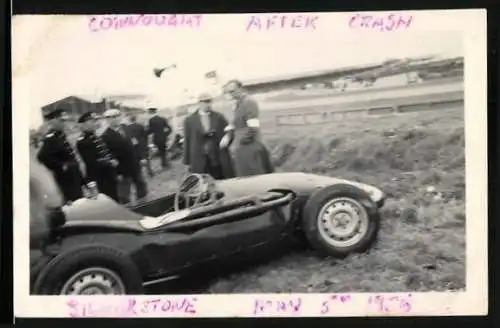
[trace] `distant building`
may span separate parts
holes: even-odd
[[[42,112],[42,115],[58,107],[65,109],[69,117],[75,117],[85,112],[90,111],[97,113],[104,113],[106,106],[105,102],[103,99],[99,101],[82,97],[72,96],[67,97],[46,105],[41,108]]]
[[[139,113],[145,110],[137,106],[124,105],[116,99],[111,98],[112,100],[104,98],[93,98],[85,96],[69,96],[44,106],[41,109],[43,115],[49,111],[57,107],[62,107],[66,112],[69,119],[74,119],[83,113],[89,111],[97,114],[101,114],[109,108],[118,108],[124,112],[131,113],[129,112]]]

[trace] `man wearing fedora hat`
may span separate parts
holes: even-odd
[[[195,173],[204,173],[209,174],[216,179],[225,179],[234,177],[234,172],[230,155],[227,149],[221,149],[219,146],[220,142],[224,135],[224,129],[228,124],[227,120],[221,113],[214,111],[211,105],[212,101],[212,97],[206,93],[201,93],[198,98],[198,106],[197,110],[188,116],[184,122],[184,154],[183,163],[188,166],[190,172]]]
[[[82,187],[86,186],[81,170],[74,151],[68,141],[64,130],[63,109],[59,107],[51,110],[45,113],[44,117],[48,124],[49,128],[47,132],[42,139],[42,145],[37,156],[38,160],[48,168],[52,173],[56,182],[60,189],[66,203],[70,203],[80,198],[83,198],[83,192]]]

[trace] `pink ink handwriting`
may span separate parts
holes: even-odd
[[[405,313],[410,312],[412,308],[411,301],[411,293],[405,296],[401,295],[386,295],[376,294],[368,297],[368,304],[374,307],[377,312],[388,313]]]
[[[88,27],[92,32],[96,32],[122,29],[132,27],[148,27],[152,26],[172,28],[177,28],[181,27],[192,28],[200,27],[203,15],[188,15],[190,14],[182,15],[162,15],[158,14],[152,15],[146,15],[142,14],[140,15],[124,15],[102,16],[91,16],[88,22]]]
[[[368,296],[368,298],[362,297],[361,302],[368,305],[368,309],[371,311],[384,314],[398,314],[411,312],[412,308],[412,303],[411,294],[404,295],[386,294],[376,294]],[[253,315],[270,315],[274,314],[295,315],[300,314],[302,306],[306,301],[298,297],[290,297],[275,299],[255,299],[253,305]],[[348,303],[356,304],[354,301],[354,295],[346,294],[327,294],[322,298],[318,309],[320,315],[327,315],[337,313],[342,313]]]
[[[319,313],[324,314],[330,313],[330,309],[333,308],[337,308],[341,309],[341,306],[345,303],[351,301],[351,295],[328,295],[323,301],[321,305],[321,309]]]
[[[246,26],[246,31],[253,30],[263,31],[264,30],[289,29],[312,30],[316,30],[316,24],[319,17],[320,16],[314,15],[287,14],[289,15],[280,14],[282,15],[252,15],[247,19]]]
[[[350,28],[357,29],[378,29],[381,31],[392,31],[396,30],[407,29],[410,27],[413,20],[413,15],[393,14],[355,14],[349,18],[348,24]]]
[[[100,304],[90,301],[82,302],[72,299],[67,302],[69,309],[69,315],[72,317],[132,317],[148,315],[183,314],[193,315],[196,314],[196,309],[197,297],[173,297],[165,298],[159,297],[157,298],[148,298],[144,299],[140,298],[127,298],[125,301],[121,300],[116,303],[108,301],[104,304]]]
[[[276,300],[264,299],[255,299],[254,304],[253,314],[272,314],[276,313],[281,314],[296,314],[300,312],[302,301],[300,297],[292,297],[288,298]]]

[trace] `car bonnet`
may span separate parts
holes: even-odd
[[[226,180],[217,181],[217,189],[225,193],[225,197],[237,198],[252,194],[257,194],[264,193],[273,189],[279,189],[290,190],[300,194],[308,194],[316,189],[340,183],[352,185],[365,191],[369,194],[373,201],[378,202],[383,196],[383,192],[374,186],[344,179],[314,174],[299,172],[285,172],[281,173],[276,173],[246,177],[235,178]]]

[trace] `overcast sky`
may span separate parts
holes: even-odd
[[[175,103],[181,98],[180,91],[187,86],[198,91],[205,87],[200,82],[204,72],[215,68],[224,79],[235,78],[246,79],[280,75],[319,69],[329,69],[346,66],[379,62],[389,58],[435,54],[448,57],[463,55],[461,34],[452,32],[438,31],[415,33],[410,36],[406,33],[378,33],[367,36],[363,34],[322,32],[282,33],[248,32],[230,26],[242,26],[240,15],[204,16],[201,29],[174,29],[155,27],[131,28],[99,32],[90,32],[88,26],[89,16],[37,16],[15,17],[13,23],[13,82],[30,88],[16,91],[28,94],[23,106],[29,106],[32,125],[38,125],[40,107],[68,95],[94,95],[140,93],[151,95],[155,99]],[[168,65],[175,62],[179,68],[160,81],[152,75],[152,67]],[[24,69],[16,71],[21,63]]]

